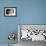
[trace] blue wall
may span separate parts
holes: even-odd
[[[6,43],[7,45],[8,41],[7,37],[10,32],[16,32],[17,33],[18,32],[17,28],[17,24],[46,24],[46,0],[0,0],[0,45],[1,43],[5,44]],[[13,7],[12,6],[17,8],[17,16],[15,17],[4,17],[4,10],[3,12],[5,6],[6,7],[7,7],[9,6]],[[17,38],[16,41],[17,43]]]

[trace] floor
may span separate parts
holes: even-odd
[[[40,41],[36,41],[32,42],[31,40],[25,41],[26,40],[21,40],[19,44],[20,45],[16,44],[12,45],[15,46],[46,46],[46,42]],[[6,44],[0,44],[0,46],[9,46]],[[10,44],[10,46],[11,46],[11,45]]]
[[[31,40],[26,41],[22,40],[21,39],[20,46],[46,46],[46,42],[44,41],[36,41],[32,42]]]
[[[0,44],[0,46],[8,46],[8,44]],[[12,46],[18,46],[18,44],[14,44],[16,45],[9,45]]]

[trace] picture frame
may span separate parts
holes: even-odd
[[[4,16],[9,17],[16,17],[17,13],[17,8],[15,7],[5,7],[4,10]]]

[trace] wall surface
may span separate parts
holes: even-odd
[[[46,24],[46,0],[0,0],[0,44],[7,44],[8,43],[8,39],[7,39],[9,32],[16,32],[17,33],[18,32],[17,25],[20,24]],[[4,7],[8,7],[11,6],[12,8],[12,6],[17,8],[17,16],[15,17],[4,17]],[[16,42],[17,44],[17,40],[16,38]]]

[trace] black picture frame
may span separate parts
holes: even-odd
[[[4,7],[4,15],[5,17],[16,17],[17,16],[17,8],[16,7]],[[6,14],[6,11],[13,10],[15,12],[13,14],[9,13],[9,14]],[[11,12],[11,11],[10,11]],[[9,14],[10,14],[10,15]]]

